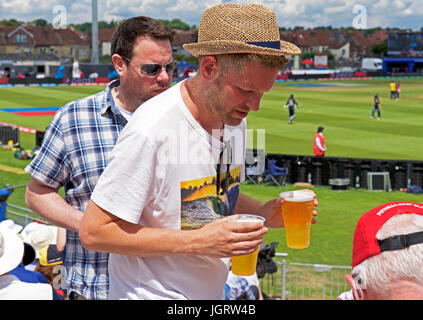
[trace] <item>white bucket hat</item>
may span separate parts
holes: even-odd
[[[46,225],[35,222],[31,222],[24,227],[20,234],[25,242],[29,242],[29,234],[35,230],[39,228],[46,227],[44,226]]]
[[[19,265],[22,259],[24,251],[24,246],[23,242],[17,234],[11,231],[6,228],[0,228],[0,276],[12,270]]]
[[[39,256],[39,252],[42,248],[51,244],[55,244],[56,242],[57,230],[56,226],[49,226],[42,224],[33,222],[27,225],[21,233],[22,237],[23,237],[24,241],[32,245],[36,252],[36,258],[40,257]]]
[[[20,225],[16,223],[11,219],[7,219],[0,222],[0,228],[6,228],[13,232],[17,234],[18,233],[23,229],[23,226]]]

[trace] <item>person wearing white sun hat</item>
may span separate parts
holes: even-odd
[[[32,245],[36,252],[36,258],[40,257],[39,256],[39,251],[44,247],[50,244],[55,244],[56,240],[57,228],[56,226],[41,224],[36,222],[32,222],[24,227],[20,234],[24,241]]]
[[[23,226],[22,226],[18,224],[14,221],[11,219],[6,219],[0,222],[0,227],[5,227],[9,229],[13,232],[17,234],[18,233],[23,229]]]
[[[53,300],[54,294],[53,289],[49,284],[41,283],[28,283],[20,281],[17,277],[9,273],[13,269],[18,266],[22,259],[24,252],[24,244],[22,240],[15,232],[11,231],[7,228],[1,227],[0,230],[0,300]]]
[[[48,282],[45,276],[39,272],[30,269],[30,267],[25,267],[35,261],[36,255],[36,249],[30,244],[24,241],[24,252],[21,260],[19,264],[14,269],[9,271],[10,274],[16,276],[20,280],[24,282],[35,283],[48,283]],[[23,237],[19,233],[24,228],[22,226],[11,219],[7,219],[0,222],[0,227],[18,235],[22,239]]]

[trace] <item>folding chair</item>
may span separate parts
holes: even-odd
[[[260,175],[258,172],[259,171],[256,163],[255,163],[247,167],[246,168],[246,178],[253,183],[257,185],[258,184],[260,183],[259,179]]]
[[[267,161],[267,169],[265,173],[265,181],[272,183],[273,183],[279,186],[283,186],[286,185],[286,180],[288,173],[288,168],[286,167],[280,167],[276,165],[276,160],[271,159]]]
[[[261,183],[263,180],[263,175],[265,171],[265,157],[257,157],[254,163],[248,166],[246,166],[246,178],[253,183],[257,185]]]

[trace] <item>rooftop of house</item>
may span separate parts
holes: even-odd
[[[19,45],[30,44],[36,46],[51,46],[74,45],[87,45],[91,44],[87,40],[82,38],[79,34],[69,28],[61,29],[55,29],[51,26],[44,26],[22,25],[17,27],[4,26],[0,26],[0,45]]]

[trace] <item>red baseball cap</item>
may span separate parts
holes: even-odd
[[[397,201],[399,202],[390,202],[377,207],[365,213],[359,220],[356,227],[353,240],[352,263],[353,267],[362,262],[363,260],[387,250],[396,250],[405,248],[411,245],[423,242],[423,231],[409,234],[407,235],[398,235],[382,240],[377,240],[376,235],[384,223],[394,216],[401,214],[416,214],[423,215],[423,204],[419,203]]]

